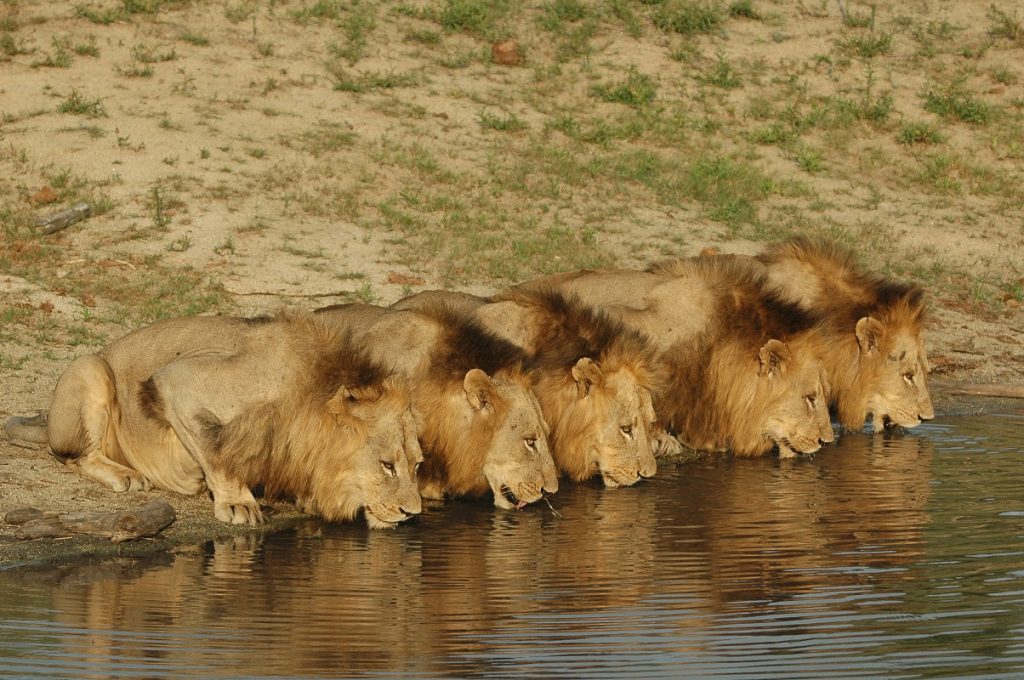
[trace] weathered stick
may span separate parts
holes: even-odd
[[[36,231],[45,235],[50,235],[68,227],[90,216],[91,212],[91,207],[86,203],[78,203],[68,209],[40,218],[36,219]]]
[[[9,523],[22,525],[16,532],[17,537],[23,539],[66,537],[74,533],[87,534],[106,537],[116,543],[157,534],[175,519],[175,511],[165,500],[157,498],[139,508],[132,510],[105,512],[52,514],[30,509],[23,509],[10,512],[4,519]]]
[[[930,385],[935,391],[940,392],[977,396],[1009,398],[1024,398],[1024,385],[1002,384],[952,383],[931,382]]]

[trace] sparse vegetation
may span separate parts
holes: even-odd
[[[434,0],[403,3],[327,0],[285,3],[230,0],[211,8],[177,0],[114,0],[80,4],[57,20],[27,11],[0,13],[0,60],[11,80],[0,91],[0,169],[9,180],[0,187],[0,270],[79,301],[89,291],[96,303],[73,333],[53,323],[54,342],[94,342],[112,331],[169,313],[230,308],[231,297],[216,281],[238,282],[267,266],[268,291],[308,296],[318,291],[338,292],[351,269],[366,270],[341,298],[387,301],[420,286],[381,272],[413,270],[430,286],[493,286],[545,272],[591,266],[636,265],[726,239],[766,240],[798,233],[833,236],[873,257],[887,273],[919,276],[951,299],[1020,300],[1020,291],[995,249],[1002,276],[987,279],[977,295],[951,252],[906,253],[900,231],[974,235],[964,252],[1020,235],[1024,139],[1020,12],[1012,3],[964,3],[945,8],[844,3],[772,3],[750,0]],[[47,241],[31,237],[36,218],[78,201],[94,207],[89,221]],[[0,364],[18,366],[26,352],[0,346]],[[492,50],[506,38],[516,45],[512,58]]]
[[[983,125],[989,122],[992,116],[992,108],[967,86],[966,78],[960,77],[945,82],[932,85],[922,95],[925,110],[943,117],[978,125]]]

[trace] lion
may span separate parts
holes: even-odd
[[[666,369],[666,387],[654,403],[659,427],[673,433],[686,446],[698,450],[730,451],[739,456],[761,456],[777,448],[781,458],[812,453],[835,439],[827,409],[827,385],[818,338],[809,329],[816,323],[812,315],[781,299],[766,287],[765,278],[747,267],[694,260],[678,262],[671,274],[622,270],[589,270],[551,275],[520,285],[518,289],[555,288],[576,293],[587,304],[597,305],[654,340]]]
[[[459,292],[427,291],[397,301],[392,309],[417,309],[443,302],[473,317],[488,329],[524,349],[534,361],[530,376],[545,419],[549,423],[552,455],[561,473],[578,482],[599,474],[607,488],[626,487],[655,474],[657,465],[651,446],[654,425],[653,392],[657,387],[656,349],[648,338],[599,310],[583,304],[577,296],[549,289],[537,291],[510,291],[487,299]]]
[[[558,490],[557,474],[547,441],[548,429],[537,399],[531,390],[526,353],[444,304],[431,305],[421,310],[397,310],[355,303],[317,309],[316,316],[364,344],[376,359],[408,378],[412,390],[417,431],[425,458],[419,481],[421,495],[431,499],[492,494],[495,506],[505,509],[520,509]]]
[[[371,528],[392,527],[422,511],[414,475],[423,458],[416,438],[408,386],[368,358],[351,341],[310,315],[283,315],[276,318],[245,319],[203,316],[161,321],[126,335],[95,354],[76,358],[57,383],[45,424],[22,418],[10,419],[6,429],[14,437],[48,442],[56,457],[115,491],[160,488],[190,496],[206,487],[213,496],[215,518],[228,523],[257,525],[264,518],[251,489],[261,486],[267,498],[295,499],[297,506],[331,521],[349,520],[362,509]]]
[[[926,309],[923,290],[915,284],[898,282],[864,271],[857,266],[852,255],[833,244],[796,237],[768,247],[761,255],[749,259],[753,265],[762,268],[769,281],[784,299],[824,318],[826,322],[820,328],[827,348],[822,355],[832,391],[831,399],[838,421],[845,430],[861,430],[869,419],[876,431],[895,425],[910,428],[935,417],[927,382],[929,367],[922,331]]]

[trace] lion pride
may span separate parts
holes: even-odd
[[[657,465],[651,445],[654,421],[653,394],[658,384],[657,354],[649,339],[603,312],[584,304],[574,295],[550,289],[510,291],[487,299],[457,292],[427,291],[403,299],[391,306],[396,309],[417,309],[443,301],[473,317],[491,331],[522,348],[532,357],[531,379],[545,418],[549,424],[552,454],[560,471],[577,482],[599,474],[608,488],[631,485],[656,473]]]
[[[262,512],[251,490],[259,485],[268,498],[294,499],[300,507],[331,520],[350,520],[361,508],[370,527],[391,527],[422,511],[414,476],[422,457],[416,438],[407,386],[371,361],[346,338],[309,314],[272,318],[248,319],[204,316],[162,321],[132,332],[97,353],[76,359],[57,382],[45,425],[25,418],[11,418],[6,429],[11,436],[48,443],[56,457],[116,491],[156,487],[189,495],[210,489],[217,520],[237,524],[262,522]]]
[[[518,509],[558,490],[557,474],[547,442],[547,426],[529,382],[526,353],[443,303],[416,310],[396,310],[364,304],[337,305],[319,309],[315,315],[364,344],[376,359],[409,378],[412,387],[417,430],[426,457],[419,479],[421,494],[432,499],[448,496],[481,496],[490,491],[497,507]]]
[[[548,276],[520,285],[521,289],[555,288],[576,293],[584,302],[601,307],[654,340],[667,367],[666,388],[655,404],[658,422],[693,449],[730,451],[741,456],[759,456],[777,447],[782,458],[815,451],[835,438],[827,412],[827,385],[817,336],[809,330],[815,323],[814,316],[781,299],[766,288],[765,279],[747,266],[698,260],[677,262],[671,274],[620,270],[589,270]]]

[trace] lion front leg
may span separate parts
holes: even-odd
[[[215,470],[209,470],[206,475],[207,486],[213,496],[215,517],[220,521],[231,524],[245,524],[256,526],[264,522],[264,518],[259,505],[249,488],[237,481]]]
[[[150,481],[138,471],[115,460],[122,457],[115,430],[118,408],[113,374],[108,363],[95,354],[75,359],[61,377],[56,386],[48,417],[47,433],[51,449],[56,456],[85,475],[107,486],[116,492],[151,489]]]

